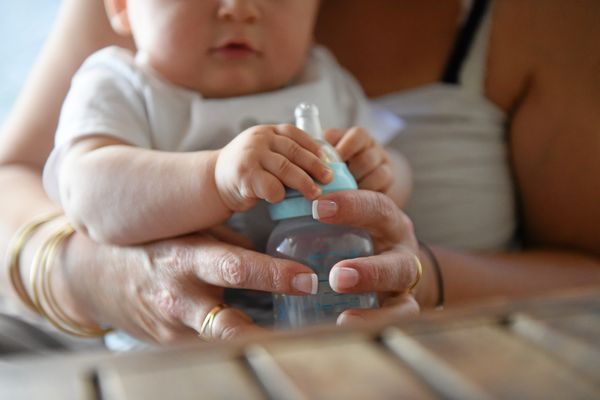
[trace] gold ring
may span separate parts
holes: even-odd
[[[415,280],[411,284],[408,288],[408,291],[411,291],[416,287],[420,280],[422,275],[422,267],[421,263],[419,259],[415,254],[414,257],[416,263],[416,267],[417,267]]]
[[[201,326],[198,336],[206,341],[210,341],[212,338],[212,326],[215,319],[218,313],[223,310],[230,307],[225,304],[218,304],[212,308],[208,313],[204,319]]]

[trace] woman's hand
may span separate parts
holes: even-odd
[[[375,252],[373,256],[340,261],[333,266],[329,278],[330,285],[338,293],[380,292],[380,309],[355,309],[346,311],[337,319],[340,324],[365,318],[383,317],[388,315],[405,316],[417,314],[420,307],[408,290],[417,278],[417,266],[415,257],[418,253],[418,245],[411,220],[397,207],[391,199],[383,194],[371,191],[357,190],[335,192],[320,197],[317,204],[319,219],[322,223],[343,224],[364,228],[369,231],[374,242]]]
[[[242,288],[300,295],[311,290],[311,269],[296,262],[274,258],[245,248],[229,233],[221,229],[212,233],[198,234],[153,243],[143,246],[121,247],[96,244],[83,235],[77,234],[68,242],[62,261],[63,271],[73,303],[82,305],[80,315],[93,315],[93,322],[100,322],[125,331],[138,338],[163,343],[170,343],[197,340],[202,323],[209,312],[216,305],[223,302],[223,288]],[[225,308],[216,315],[211,332],[205,332],[215,339],[227,339],[261,330],[242,311],[232,308]]]

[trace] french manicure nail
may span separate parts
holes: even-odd
[[[318,290],[318,278],[316,274],[312,273],[300,273],[295,276],[292,281],[292,286],[297,290],[304,293],[311,294],[316,294]]]
[[[314,200],[312,204],[312,214],[314,219],[318,220],[324,218],[332,217],[336,215],[337,211],[337,205],[334,201],[326,200]]]
[[[337,291],[354,287],[358,283],[359,279],[359,275],[358,271],[352,268],[342,267],[338,267],[340,268],[335,268],[331,271],[330,280],[332,288]]]

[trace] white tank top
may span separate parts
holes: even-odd
[[[400,116],[405,121],[405,130],[387,144],[402,152],[408,159],[413,168],[414,180],[413,194],[405,210],[415,224],[416,236],[427,243],[444,245],[456,248],[488,250],[507,248],[514,240],[516,221],[514,186],[508,161],[505,113],[484,96],[485,71],[491,18],[487,1],[465,1],[463,3],[467,15],[453,55],[461,59],[454,63],[454,72],[447,70],[444,81],[407,91],[392,94],[375,99],[375,103]]]

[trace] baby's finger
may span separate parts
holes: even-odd
[[[379,147],[374,146],[366,149],[359,153],[348,162],[348,168],[357,181],[361,180],[367,175],[373,171],[384,162],[384,157],[383,153]]]
[[[285,196],[285,189],[281,181],[265,170],[260,169],[253,172],[250,178],[252,190],[257,198],[263,199],[271,203],[276,203],[282,201]]]
[[[344,135],[344,131],[340,129],[327,129],[324,133],[325,140],[335,147]]]
[[[391,169],[388,164],[382,164],[374,170],[359,181],[358,184],[359,188],[365,190],[370,190],[384,193],[389,189],[393,182],[393,174]]]
[[[374,141],[367,132],[367,131],[361,128],[355,127],[347,131],[337,144],[336,149],[340,156],[345,161],[347,161],[365,149],[374,145]]]
[[[282,136],[276,136],[272,142],[271,150],[281,155],[291,162],[305,171],[313,177],[323,183],[327,183],[332,180],[333,174],[330,168],[317,156],[301,146],[292,139]]]
[[[296,190],[303,194],[307,199],[314,199],[321,194],[321,189],[305,171],[280,154],[276,153],[272,153],[262,159],[261,162],[262,167],[271,174],[274,178],[279,180],[279,182],[288,187]]]
[[[283,124],[275,126],[275,132],[279,135],[286,137],[292,140],[302,147],[309,151],[318,157],[320,153],[320,146],[310,135],[298,128],[292,125],[288,124]]]

